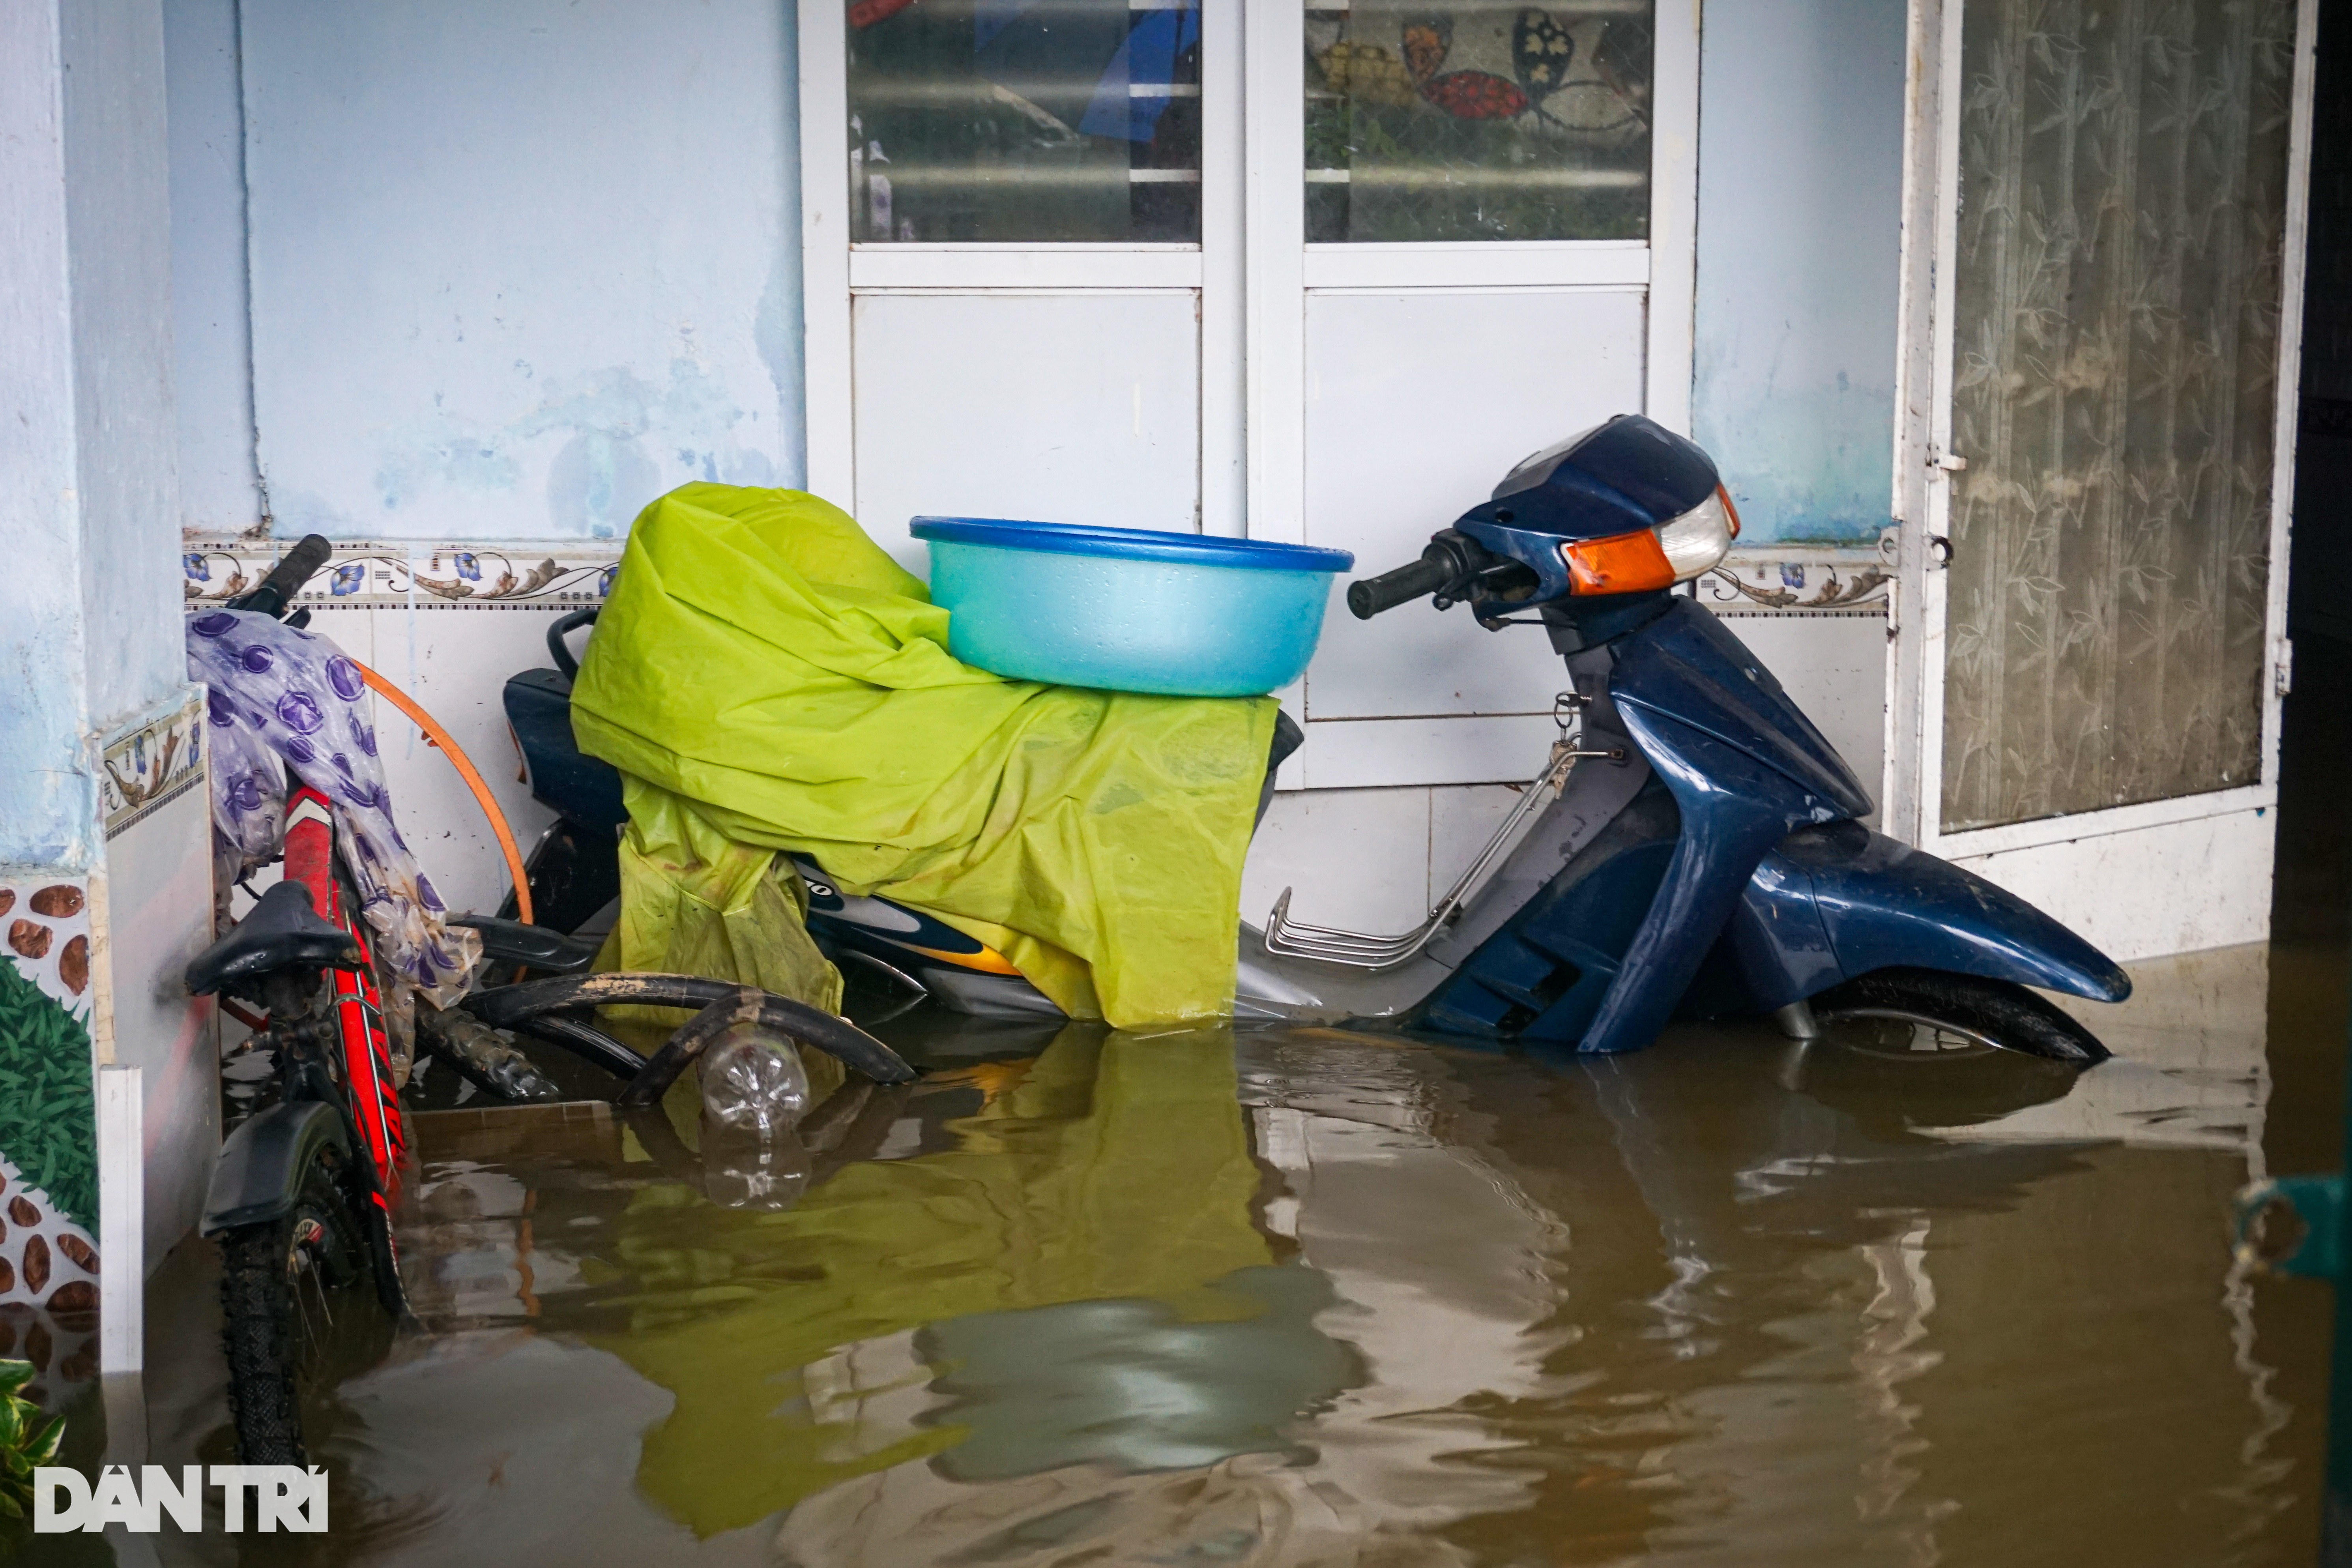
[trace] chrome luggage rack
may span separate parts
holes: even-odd
[[[1555,699],[1553,716],[1561,732],[1542,770],[1532,779],[1486,844],[1422,925],[1403,934],[1381,936],[1292,922],[1287,915],[1294,889],[1285,888],[1270,913],[1262,940],[1268,953],[1370,971],[1392,968],[1412,958],[1458,917],[1463,907],[1503,858],[1519,829],[1539,806],[1558,798],[1577,761],[1591,757],[1622,764],[1628,758],[1622,747],[1602,750],[1581,748],[1570,726],[1580,714],[1584,700],[1574,694],[1559,694]]]

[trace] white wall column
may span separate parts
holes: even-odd
[[[210,938],[210,882],[201,695],[186,686],[181,630],[163,26],[160,0],[0,0],[0,1003],[14,1068],[44,1086],[0,1105],[0,1203],[10,1221],[0,1252],[0,1300],[38,1306],[57,1319],[61,1346],[87,1334],[100,1289],[134,1305],[147,1267],[190,1227],[216,1139],[216,1061],[210,1010],[180,994],[178,968]],[[147,1223],[129,1245],[145,1258],[99,1257],[100,1173],[136,1182]],[[141,1069],[142,1114],[112,1118],[143,1134],[105,1140],[94,1099],[99,1067]],[[27,1126],[62,1119],[81,1133],[64,1152],[25,1136]],[[44,1394],[59,1398],[70,1359],[59,1349]]]

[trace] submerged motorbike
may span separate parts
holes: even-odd
[[[1264,927],[1241,925],[1235,1010],[1239,1019],[1367,1024],[1611,1053],[1646,1046],[1673,1019],[1766,1016],[1801,1040],[1843,1024],[1900,1056],[2004,1049],[2084,1065],[2108,1054],[2091,1032],[2034,988],[2112,1003],[2129,995],[2130,980],[2108,956],[2032,905],[1969,873],[1864,828],[1868,791],[1755,656],[1711,613],[1677,590],[1722,560],[1739,525],[1714,464],[1698,446],[1644,418],[1627,414],[1528,457],[1406,566],[1349,586],[1349,610],[1366,619],[1426,597],[1441,611],[1460,603],[1487,629],[1538,623],[1564,661],[1570,688],[1557,699],[1561,737],[1507,820],[1422,926],[1388,936],[1295,923],[1285,894]],[[562,639],[595,618],[593,607],[564,618],[548,639],[558,666],[509,680],[505,700],[535,795],[562,819],[530,857],[534,897],[559,929],[593,924],[618,892],[614,839],[624,821],[617,774],[573,746],[567,710],[574,663]],[[835,960],[966,1012],[1055,1016],[1057,1010],[1000,955],[933,918],[887,899],[846,896],[805,859],[811,934]],[[1284,719],[1267,776],[1300,737]]]

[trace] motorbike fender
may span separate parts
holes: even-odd
[[[1610,1054],[1650,1044],[1676,1009],[1706,956],[1723,933],[1759,863],[1793,826],[1827,815],[1833,809],[1782,772],[1707,733],[1640,705],[1619,701],[1618,716],[1675,800],[1681,829],[1661,883],[1577,1050]]]
[[[1765,863],[1801,873],[1844,978],[1895,966],[1928,967],[2018,983],[2095,1000],[2117,1002],[2130,996],[2132,981],[2111,957],[2029,903],[1965,870],[1850,821],[1792,832]],[[1752,886],[1751,900],[1794,897],[1790,877],[1774,891],[1759,877]]]
[[[294,1206],[308,1162],[321,1145],[332,1145],[349,1161],[352,1151],[342,1116],[333,1106],[316,1101],[284,1103],[257,1113],[233,1131],[223,1145],[212,1173],[198,1233],[205,1238],[280,1218]]]

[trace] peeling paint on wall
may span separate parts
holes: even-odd
[[[790,27],[782,0],[724,0],[684,9],[637,0],[524,0],[490,8],[435,0],[392,14],[362,0],[246,0],[242,11],[257,446],[276,533],[381,538],[617,538],[646,501],[687,480],[796,485],[803,471],[800,399],[798,204]]]

